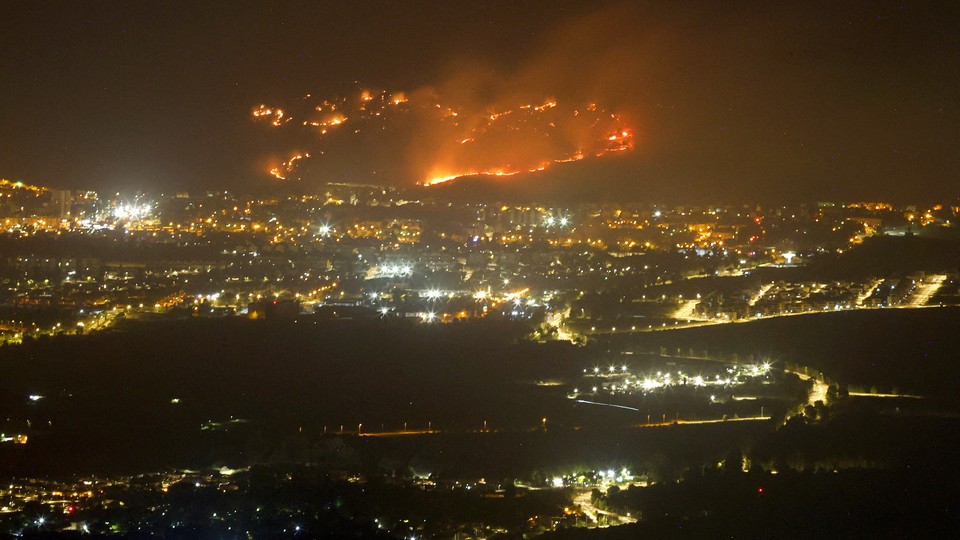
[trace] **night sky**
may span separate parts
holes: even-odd
[[[658,195],[681,199],[883,199],[906,203],[957,198],[960,193],[960,17],[955,2],[434,2],[73,2],[5,2],[0,26],[0,176],[48,186],[120,191],[270,188],[263,164],[279,144],[249,118],[255,105],[294,99],[305,94],[335,95],[360,85],[413,93],[429,87],[447,100],[497,108],[517,98],[552,98],[571,103],[595,101],[631,120],[636,147],[625,155],[563,165],[564,181],[615,185],[631,196]],[[366,146],[358,143],[351,161],[364,163]],[[405,184],[411,180],[392,176],[383,182]]]

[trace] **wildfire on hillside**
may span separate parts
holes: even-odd
[[[447,103],[429,89],[410,94],[357,88],[350,95],[323,99],[309,94],[282,106],[258,105],[252,111],[252,119],[267,126],[281,140],[299,148],[268,167],[269,176],[279,180],[313,178],[324,168],[321,162],[346,161],[355,166],[366,167],[375,175],[380,168],[404,182],[430,186],[467,176],[503,177],[544,170],[558,164],[598,158],[615,153],[631,150],[634,146],[634,130],[620,114],[606,110],[596,103],[571,104],[550,98],[531,103],[516,103],[509,106],[482,106]]]

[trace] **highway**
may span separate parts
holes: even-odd
[[[406,429],[369,431],[365,430],[358,432],[355,428],[348,431],[330,431],[324,433],[328,435],[355,436],[377,438],[415,436],[438,434],[465,434],[469,433],[482,434],[492,434],[514,432],[529,432],[543,430],[542,424],[525,429],[521,428],[505,429],[488,428],[468,429],[442,429],[438,428],[426,429]],[[739,422],[764,421],[772,420],[770,416],[760,415],[756,416],[733,418],[723,418],[699,420],[671,419],[658,422],[641,423],[623,427],[636,429],[649,428],[660,428],[681,425],[696,425],[717,424]],[[634,408],[598,402],[592,402],[577,400],[578,402],[595,405],[622,408],[638,411]],[[580,431],[583,426],[567,426],[559,429],[563,431]]]
[[[942,306],[936,305],[922,305],[916,300],[907,304],[885,307],[860,307],[837,310],[814,310],[801,312],[785,313],[758,316],[734,320],[712,319],[702,319],[694,321],[675,321],[669,325],[665,323],[661,326],[655,326],[647,328],[640,328],[633,326],[608,329],[588,330],[579,333],[584,336],[597,335],[620,334],[669,331],[690,328],[728,324],[742,324],[757,321],[777,318],[799,316],[811,316],[820,314],[867,310],[908,309],[934,309]],[[575,332],[568,330],[572,336]],[[915,294],[914,299],[919,298]]]
[[[849,392],[848,395],[852,397],[861,397],[884,398],[893,398],[916,399],[923,399],[923,396],[907,394],[876,393],[856,392]]]

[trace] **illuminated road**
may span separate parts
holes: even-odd
[[[643,428],[666,427],[676,425],[694,425],[715,424],[737,422],[760,421],[765,421],[772,420],[770,416],[761,416],[719,419],[699,420],[688,420],[678,419],[673,421],[645,424],[637,424],[633,426],[636,428]]]
[[[758,301],[774,286],[772,283],[761,286],[759,290],[748,302],[748,306],[752,307],[755,306]]]
[[[355,425],[350,431],[334,431],[324,432],[325,435],[351,436],[384,438],[389,437],[421,436],[425,435],[442,434],[497,434],[539,431],[543,429],[543,425],[536,425],[525,429],[520,427],[504,429],[491,428],[465,429],[444,429],[440,428],[424,429],[408,429],[367,431],[366,429],[358,432]],[[641,423],[623,427],[636,429],[645,428],[658,428],[682,425],[694,425],[717,424],[737,422],[762,421],[770,420],[771,416],[760,415],[748,417],[695,420],[673,419],[650,423]],[[581,403],[610,407],[626,409],[637,412],[638,409],[614,404],[577,400]],[[583,426],[565,426],[560,431],[580,431]]]
[[[818,310],[757,316],[734,320],[712,319],[703,319],[693,322],[675,321],[670,325],[655,326],[646,328],[628,327],[623,328],[590,330],[578,332],[585,337],[592,335],[626,334],[633,333],[669,331],[726,324],[742,324],[769,319],[799,316],[812,316],[821,314],[853,311],[899,309],[932,309],[942,307],[938,305],[915,305],[911,303],[887,307],[861,307],[842,309]]]
[[[713,272],[685,276],[684,280],[711,278],[722,277],[739,277],[744,275],[744,270],[749,270],[754,267],[746,267],[744,268],[730,269]]]
[[[947,275],[937,275],[933,276],[929,276],[922,281],[917,286],[917,290],[913,295],[911,299],[905,303],[912,307],[918,307],[925,306],[929,301],[937,292],[946,280]]]
[[[564,323],[565,319],[569,318],[572,309],[569,307],[563,311],[558,311],[547,317],[547,324],[555,328],[557,332],[557,339],[560,340],[573,342],[576,339],[576,335],[571,333],[564,328]]]
[[[886,398],[895,398],[918,399],[923,399],[923,396],[906,394],[875,393],[855,392],[849,392],[848,395],[852,397],[863,397]]]
[[[866,288],[862,294],[857,297],[856,304],[858,306],[862,306],[865,300],[872,296],[877,287],[883,282],[883,279],[876,279]]]
[[[21,344],[23,341],[24,336],[37,337],[45,335],[52,336],[63,333],[73,333],[81,330],[87,333],[108,328],[114,324],[119,320],[119,314],[128,313],[132,311],[119,308],[113,308],[109,311],[103,312],[90,316],[78,322],[76,328],[64,328],[60,322],[49,328],[35,328],[31,331],[24,330],[14,333],[5,333],[0,336],[0,343]]]
[[[576,402],[580,403],[587,404],[617,408],[629,410],[637,412],[641,410],[636,408],[626,406],[592,401],[577,399]]]
[[[708,424],[741,421],[746,421],[769,420],[770,416],[761,416],[737,418],[726,418],[703,420],[688,420],[678,419],[653,423],[637,424],[632,427],[638,428],[659,427],[665,427],[673,425],[691,425]],[[637,408],[614,404],[577,399],[577,403],[623,409],[640,412]]]
[[[703,321],[708,320],[695,314],[695,307],[701,302],[698,300],[686,300],[671,316],[672,318],[680,320],[698,320]]]
[[[399,430],[393,431],[371,432],[364,432],[359,434],[359,436],[366,437],[394,437],[401,436],[424,435],[438,433],[438,430],[426,429],[424,430]],[[350,433],[344,432],[340,434],[351,434],[358,435],[354,432]]]
[[[578,493],[573,500],[573,505],[579,505],[582,512],[596,524],[599,520],[598,519],[601,515],[618,520],[622,524],[636,523],[637,519],[627,515],[623,515],[612,512],[602,510],[593,505],[591,501],[591,496],[592,490],[585,490]]]

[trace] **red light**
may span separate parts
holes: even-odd
[[[761,487],[757,489],[758,494],[759,493],[763,493],[763,488]]]
[[[71,505],[66,508],[66,512],[68,513],[72,513],[75,511],[75,507]]]

